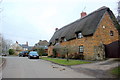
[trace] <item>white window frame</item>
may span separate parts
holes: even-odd
[[[65,41],[63,42],[67,41],[65,37],[63,41]]]
[[[82,53],[84,52],[84,46],[82,45],[80,46],[79,47],[79,52]]]
[[[79,37],[77,38],[82,38],[83,36],[81,32],[80,33],[79,32],[77,36]]]
[[[114,31],[111,30],[110,32],[110,36],[114,36]]]

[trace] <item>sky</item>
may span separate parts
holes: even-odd
[[[75,21],[80,18],[80,13],[83,11],[87,12],[87,14],[88,14],[94,11],[103,6],[109,7],[113,12],[115,15],[116,17],[117,15],[117,2],[120,0],[2,0],[2,2],[0,4],[0,33],[2,33],[5,38],[11,40],[15,43],[17,41],[20,43],[18,44],[22,44],[26,43],[27,40],[30,46],[32,46],[40,40],[45,40],[49,41],[53,35],[55,31],[55,28],[60,28],[70,23]]]

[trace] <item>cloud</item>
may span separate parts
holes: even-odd
[[[101,7],[102,6],[107,6],[111,8],[113,11],[114,5],[117,5],[117,2],[118,0],[81,0],[3,0],[2,4],[4,11],[3,9],[2,15],[3,13],[5,17],[3,18],[4,32],[10,33],[13,36],[8,35],[9,38],[15,41],[16,40],[18,40],[22,42],[26,41],[30,41],[32,43],[40,39],[45,39],[49,40],[52,36],[55,31],[56,26],[57,27],[60,28],[74,21],[79,18],[79,14],[83,9],[86,6],[85,12],[89,13]]]

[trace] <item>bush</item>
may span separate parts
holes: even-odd
[[[54,55],[51,55],[47,57],[51,58],[54,57],[52,56]]]
[[[57,52],[58,50],[59,49],[55,48],[53,50],[53,57],[56,58],[58,54]]]
[[[9,49],[9,55],[11,55],[15,54],[15,50],[13,49]]]
[[[42,53],[42,56],[48,56],[48,54],[46,53]]]
[[[38,48],[40,49],[37,49],[38,54],[41,56],[43,55],[44,52],[45,54],[45,50],[42,48]]]

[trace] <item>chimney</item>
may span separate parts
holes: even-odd
[[[86,12],[82,12],[81,14],[81,18],[87,15],[87,13]]]
[[[16,43],[17,44],[18,44],[17,40]]]
[[[55,28],[55,31],[58,31],[58,28]]]
[[[27,47],[28,46],[28,42],[26,42]]]

